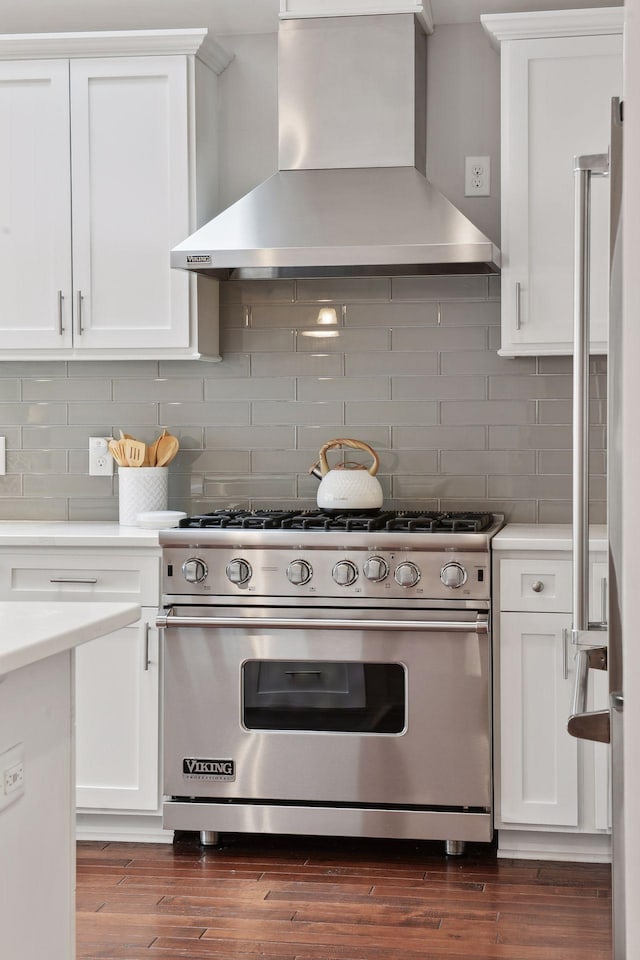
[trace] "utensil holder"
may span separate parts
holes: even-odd
[[[168,467],[118,467],[119,491],[119,524],[124,525],[135,526],[137,513],[166,510],[168,499]]]

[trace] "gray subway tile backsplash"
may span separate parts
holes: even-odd
[[[472,276],[451,277],[447,276],[394,278],[391,282],[392,300],[429,301],[464,300],[483,300],[487,298],[488,292],[488,282],[486,277]]]
[[[391,283],[389,278],[374,278],[368,279],[355,278],[329,280],[296,280],[296,301],[328,302],[387,301],[391,298]]]
[[[501,511],[516,522],[570,522],[571,425],[570,357],[499,357],[499,278],[470,276],[318,281],[246,281],[221,284],[222,362],[186,361],[0,362],[0,434],[7,438],[7,476],[0,478],[0,519],[65,520],[116,520],[118,477],[88,477],[88,436],[108,436],[120,428],[150,443],[164,426],[179,437],[182,448],[170,469],[170,507],[196,512],[227,506],[313,507],[318,483],[308,472],[324,442],[339,436],[354,436],[372,445],[380,456],[380,478],[389,508],[470,509]],[[606,358],[592,358],[591,496],[593,520],[604,516],[606,453]],[[306,336],[323,330],[317,315],[324,304],[336,309],[336,324],[325,327],[337,337]],[[329,461],[343,458],[337,450]]]
[[[456,351],[461,349],[482,351],[486,350],[486,342],[487,336],[485,327],[460,327],[428,326],[423,328],[413,327],[399,327],[393,329],[391,341],[393,350],[400,351]]]

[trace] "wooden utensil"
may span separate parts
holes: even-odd
[[[139,467],[143,465],[146,453],[146,443],[132,439],[127,439],[123,441],[124,456],[129,467]]]
[[[166,466],[175,456],[179,448],[179,442],[177,438],[169,434],[160,438],[156,453],[156,466]]]
[[[119,466],[126,466],[127,464],[122,446],[122,442],[111,438],[108,443],[108,448],[113,458]]]
[[[163,430],[162,434],[148,447],[148,454],[149,466],[157,466],[157,454],[158,446],[162,438],[164,438],[166,434],[166,430]]]

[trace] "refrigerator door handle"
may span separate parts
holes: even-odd
[[[610,703],[612,708],[618,712],[624,712],[624,696],[622,692],[614,692],[610,694]]]
[[[590,238],[591,180],[593,176],[607,176],[609,171],[609,159],[607,153],[574,157],[575,210],[574,309],[573,400],[573,603],[572,643],[577,647],[575,685],[572,710],[567,727],[569,733],[578,738],[610,743],[610,711],[586,712],[589,669],[607,669],[604,624],[594,625],[589,622],[589,353],[590,327]]]
[[[593,740],[610,744],[610,711],[606,710],[587,712],[586,707],[588,688],[589,669],[607,670],[607,647],[596,647],[588,649],[579,649],[576,658],[576,677],[573,701],[572,712],[569,718],[567,728],[571,735],[580,739]]]
[[[608,176],[609,166],[608,154],[578,156],[574,158],[574,175],[575,197],[574,306],[573,403],[573,643],[584,643],[589,639],[580,635],[589,631],[589,519],[588,515],[589,501],[589,409],[590,243],[591,181],[593,176]]]

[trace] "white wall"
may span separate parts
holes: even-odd
[[[221,40],[226,50],[235,54],[235,58],[219,78],[220,114],[220,205],[222,210],[278,170],[277,135],[277,34],[226,36]]]
[[[477,226],[499,245],[500,235],[500,57],[491,46],[480,24],[439,25],[428,39],[427,64],[427,175],[430,181]],[[464,198],[464,157],[468,156],[491,156],[491,197]]]

